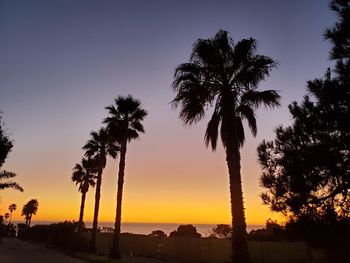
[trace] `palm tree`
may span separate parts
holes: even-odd
[[[9,213],[5,213],[4,216],[5,220],[7,221],[9,219],[10,215]]]
[[[5,181],[8,179],[12,178],[16,176],[16,174],[8,171],[3,170],[5,171],[0,171],[0,190],[1,190],[5,189],[10,188],[23,192],[23,188],[17,183],[12,181]]]
[[[172,103],[174,107],[180,107],[179,115],[186,125],[190,125],[199,121],[205,117],[205,110],[210,106],[214,105],[214,109],[206,130],[204,139],[207,147],[211,145],[212,151],[216,150],[220,126],[220,136],[226,152],[226,160],[229,172],[232,225],[233,229],[232,242],[232,262],[249,262],[249,256],[246,237],[246,229],[240,168],[240,147],[244,145],[245,137],[242,120],[246,120],[254,137],[257,132],[255,110],[262,105],[274,107],[279,105],[280,95],[274,90],[258,91],[257,86],[277,64],[270,58],[256,53],[256,39],[243,39],[235,44],[226,31],[220,30],[212,39],[198,39],[194,44],[189,63],[180,64],[175,70],[173,88],[177,94]]]
[[[94,187],[95,185],[95,180],[96,176],[95,175],[97,171],[97,166],[96,161],[92,159],[82,158],[81,163],[77,163],[73,168],[72,181],[76,183],[76,185],[79,185],[79,190],[82,194],[82,195],[79,218],[79,226],[78,231],[80,232],[81,228],[83,224],[84,210],[86,195],[88,191],[90,186]]]
[[[96,235],[98,224],[98,219],[99,207],[101,192],[102,174],[107,162],[107,155],[111,156],[112,158],[116,158],[119,147],[115,142],[111,141],[109,134],[105,128],[101,128],[98,132],[91,132],[91,138],[83,147],[84,150],[86,150],[85,155],[88,158],[96,160],[97,164],[97,177],[95,197],[95,203],[93,224],[93,228],[90,242],[89,246],[89,250],[92,252],[96,251]]]
[[[30,227],[32,216],[33,214],[34,216],[37,212],[39,204],[37,200],[36,199],[32,199],[26,203],[23,207],[22,212],[22,216],[25,216],[26,222],[26,226]]]
[[[17,208],[16,204],[11,204],[9,207],[10,214],[10,218],[9,223],[10,224],[12,219],[12,215],[13,211],[15,211]]]
[[[123,186],[124,180],[125,161],[127,149],[127,143],[139,137],[139,133],[144,133],[144,129],[142,123],[141,123],[147,115],[147,112],[141,108],[141,104],[139,100],[134,99],[130,94],[126,97],[119,96],[115,101],[115,105],[110,105],[106,107],[110,116],[104,119],[104,123],[106,123],[109,132],[112,139],[120,144],[120,156],[118,177],[116,214],[115,221],[115,226],[112,247],[110,253],[110,258],[120,258],[119,245],[119,240],[121,223],[122,201]]]

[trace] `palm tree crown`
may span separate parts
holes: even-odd
[[[26,203],[23,207],[22,212],[22,216],[25,216],[26,221],[26,225],[30,226],[31,221],[32,217],[32,215],[34,215],[36,214],[38,210],[39,203],[36,199],[32,199]]]
[[[144,128],[142,122],[147,115],[146,111],[140,107],[141,105],[140,101],[135,99],[130,95],[126,97],[119,96],[119,97],[115,99],[116,108],[113,104],[106,107],[110,116],[106,117],[104,120],[110,133],[114,139],[120,143],[124,140],[130,141],[139,137],[139,133],[144,133]]]
[[[10,218],[9,223],[11,223],[12,216],[13,210],[14,212],[17,208],[17,205],[15,204],[10,204],[9,207],[10,214]]]
[[[90,133],[91,137],[91,138],[83,147],[83,148],[86,152],[85,153],[85,157],[94,159],[99,162],[100,165],[102,169],[105,168],[107,160],[107,155],[111,156],[112,158],[116,158],[119,147],[116,143],[111,140],[107,131],[105,128],[101,128],[98,132],[93,131]]]
[[[177,94],[172,102],[174,107],[180,106],[180,117],[187,124],[195,123],[205,117],[205,111],[208,106],[214,105],[214,110],[205,134],[205,142],[207,146],[211,145],[212,149],[216,149],[220,125],[221,123],[220,134],[224,147],[227,146],[228,127],[232,125],[236,131],[239,145],[243,145],[245,137],[242,120],[246,120],[253,135],[255,136],[257,131],[255,111],[261,104],[271,107],[278,106],[280,97],[275,90],[258,91],[257,86],[269,73],[276,64],[271,58],[261,55],[256,54],[256,40],[252,39],[244,39],[235,44],[226,31],[221,30],[211,39],[200,39],[194,44],[190,62],[181,64],[176,68],[174,78],[173,87]]]
[[[73,168],[72,181],[79,185],[79,191],[83,193],[84,192],[88,192],[88,190],[90,186],[94,187],[95,185],[95,181],[97,170],[97,163],[96,161],[92,159],[82,158],[81,163],[77,163]]]

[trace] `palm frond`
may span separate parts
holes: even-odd
[[[23,188],[17,183],[12,181],[8,181],[6,180],[15,177],[16,175],[15,173],[8,171],[3,170],[5,171],[0,171],[0,190],[10,188],[23,192]]]
[[[257,135],[257,130],[256,119],[254,111],[250,106],[246,105],[241,105],[237,108],[237,112],[240,114],[241,118],[246,119],[248,123],[248,125],[254,137]]]
[[[245,105],[250,105],[254,107],[255,108],[257,108],[262,105],[272,108],[273,107],[280,106],[280,95],[274,90],[268,90],[262,91],[250,90],[243,94],[241,99],[241,103]]]
[[[4,170],[0,172],[0,180],[5,179],[7,179],[15,177],[16,175],[15,173],[8,171]]]
[[[255,56],[257,57],[252,58],[250,62],[246,64],[246,66],[239,76],[236,81],[240,83],[244,86],[248,88],[256,88],[258,84],[268,76],[269,76],[270,71],[277,66],[277,63],[272,59],[268,57],[260,55]]]
[[[142,123],[138,121],[136,121],[131,123],[130,124],[130,128],[138,132],[143,133],[145,132],[144,127]]]
[[[0,190],[11,188],[19,191],[21,192],[25,191],[23,189],[18,183],[10,181],[6,181],[8,182],[0,183]]]
[[[218,133],[219,125],[221,120],[221,116],[220,116],[218,111],[214,111],[212,115],[211,119],[208,123],[204,139],[205,139],[205,144],[207,148],[209,145],[210,144],[213,151],[215,151],[217,146],[218,137]]]

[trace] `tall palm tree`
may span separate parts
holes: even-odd
[[[10,214],[10,218],[9,223],[10,224],[12,219],[12,215],[13,211],[15,211],[17,208],[16,204],[11,204],[9,207]]]
[[[89,250],[92,252],[96,251],[96,235],[98,224],[98,219],[99,207],[101,192],[102,174],[104,169],[106,165],[108,155],[112,157],[112,158],[116,158],[119,147],[115,142],[111,140],[109,134],[105,128],[101,128],[98,132],[91,132],[91,138],[83,147],[84,150],[86,150],[85,155],[88,159],[89,158],[96,160],[97,164],[97,176],[95,198],[95,203],[93,223],[93,228],[90,242],[89,246]]]
[[[19,191],[23,192],[23,188],[17,183],[12,181],[8,181],[6,180],[12,178],[16,176],[16,174],[8,171],[2,170],[4,171],[0,171],[0,190],[11,188]]]
[[[211,145],[212,151],[216,150],[220,130],[221,140],[226,152],[226,160],[229,172],[232,225],[233,229],[232,242],[232,262],[238,262],[242,263],[249,262],[249,255],[247,246],[246,229],[240,168],[240,147],[244,145],[245,137],[242,121],[246,120],[254,137],[257,132],[255,110],[262,105],[274,107],[279,105],[280,95],[274,90],[258,91],[257,86],[277,64],[270,58],[256,53],[256,39],[243,39],[235,44],[226,31],[220,30],[212,39],[198,39],[194,44],[189,63],[180,64],[175,70],[173,88],[177,94],[172,102],[174,107],[180,107],[179,115],[186,125],[190,125],[199,121],[205,117],[205,110],[214,104],[213,112],[205,133],[205,143],[207,147]]]
[[[79,185],[79,190],[82,194],[80,210],[79,219],[79,226],[78,231],[80,232],[81,228],[83,224],[84,211],[86,195],[88,191],[90,186],[93,187],[95,186],[95,182],[97,169],[97,163],[94,159],[82,158],[81,163],[77,163],[73,168],[72,181],[76,183],[76,185]]]
[[[26,203],[23,207],[22,212],[22,216],[25,216],[26,222],[26,226],[30,227],[32,216],[32,215],[36,215],[36,212],[37,214],[39,204],[37,200],[36,199],[32,199]]]
[[[110,105],[105,108],[108,110],[109,116],[104,121],[107,125],[107,127],[112,139],[120,144],[120,156],[118,177],[116,214],[115,221],[115,226],[112,247],[110,253],[110,258],[120,258],[119,244],[119,240],[121,224],[122,202],[123,185],[124,181],[125,163],[127,148],[127,143],[139,137],[139,133],[144,133],[144,129],[142,123],[141,123],[147,115],[147,112],[141,108],[141,104],[139,100],[134,99],[130,94],[126,97],[119,96],[115,101],[115,105]]]

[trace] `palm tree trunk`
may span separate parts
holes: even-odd
[[[83,191],[82,194],[82,196],[80,210],[79,221],[78,232],[80,232],[83,224],[84,209],[86,196],[86,191]]]
[[[232,223],[231,262],[238,263],[250,263],[248,248],[248,245],[246,231],[246,226],[244,210],[243,196],[241,176],[240,169],[241,171],[240,158],[240,149],[239,138],[237,128],[237,119],[233,119],[235,115],[235,109],[233,103],[235,95],[232,93],[227,93],[224,97],[222,126],[223,124],[226,132],[225,144],[226,148],[226,157],[229,173],[230,193],[231,209]]]
[[[244,208],[242,186],[240,170],[240,156],[239,147],[238,143],[232,143],[231,145],[227,145],[226,152],[226,159],[229,171],[230,191],[231,206],[232,224],[233,233],[232,234],[232,251],[231,262],[247,263],[251,261],[249,261],[249,256],[247,240],[246,231],[246,225],[244,212]]]
[[[10,212],[10,213],[9,223],[7,224],[11,224],[12,214],[12,212]]]
[[[95,199],[94,217],[93,220],[93,226],[90,243],[89,246],[89,251],[92,252],[96,252],[96,236],[98,224],[98,215],[99,211],[100,195],[102,179],[102,165],[100,165],[100,168],[98,173],[96,186]]]
[[[121,146],[120,155],[119,169],[118,176],[117,199],[116,202],[117,202],[116,209],[115,226],[113,238],[113,241],[110,253],[110,257],[112,258],[119,259],[121,258],[119,247],[120,234],[121,230],[121,223],[122,203],[123,185],[124,181],[125,161],[126,157],[127,145],[127,140],[125,139]]]
[[[28,227],[30,227],[32,215],[30,215],[28,219]]]

